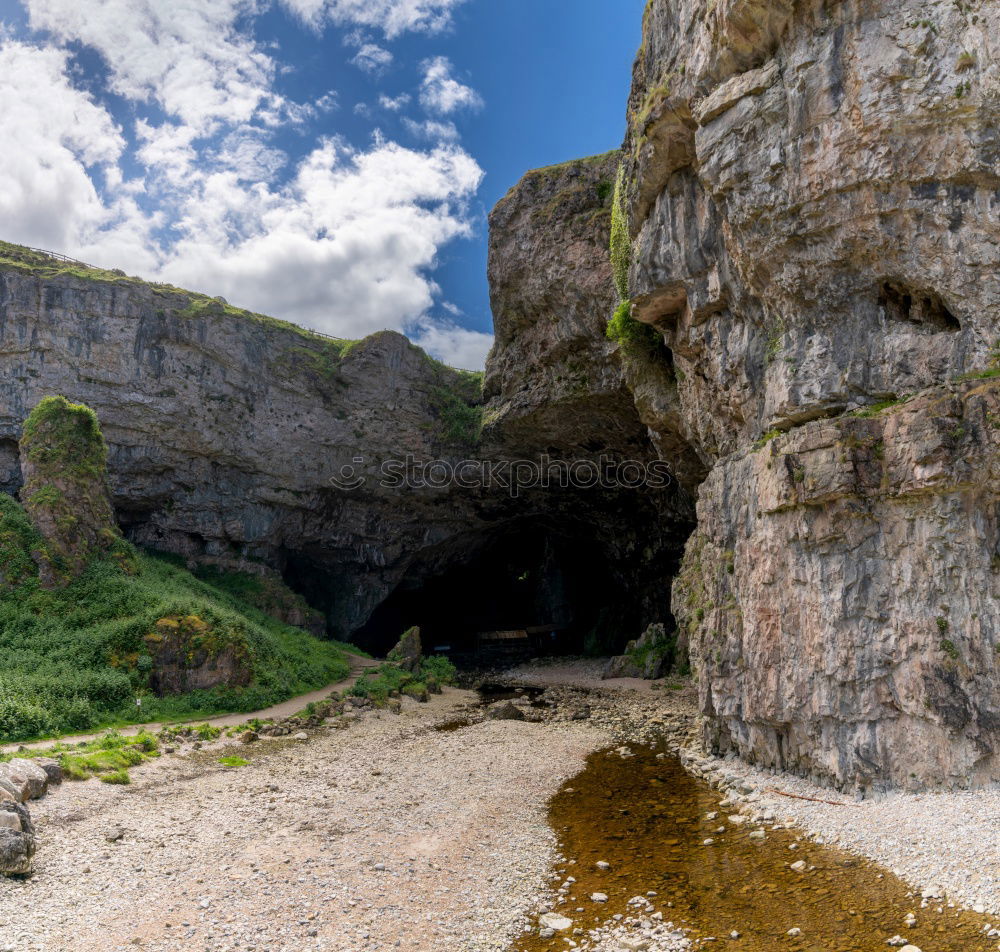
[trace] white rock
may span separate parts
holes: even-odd
[[[542,929],[550,929],[556,931],[562,931],[571,928],[573,924],[572,920],[553,912],[543,914],[539,918],[539,924]]]
[[[598,892],[594,892],[590,897],[593,902],[603,903],[608,901],[608,895]]]

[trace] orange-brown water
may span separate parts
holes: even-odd
[[[655,750],[634,746],[635,756],[627,759],[607,750],[590,756],[585,770],[566,784],[552,800],[549,818],[567,861],[557,870],[576,879],[567,902],[554,908],[587,931],[617,913],[628,915],[627,900],[655,889],[652,901],[667,921],[691,929],[690,938],[714,936],[719,940],[705,947],[744,952],[887,952],[887,940],[899,934],[925,952],[995,952],[999,940],[985,938],[983,917],[946,908],[939,913],[940,902],[922,910],[920,898],[892,874],[849,855],[802,839],[792,851],[796,837],[792,831],[768,829],[765,841],[750,840],[751,827],[730,824],[719,793],[688,776],[675,758],[656,759]],[[513,942],[513,952],[567,949],[566,932],[544,940],[535,931]],[[597,891],[608,895],[608,902],[598,905],[588,898]],[[811,869],[795,873],[789,864],[803,859]],[[910,911],[918,917],[916,926],[908,929],[903,921]],[[611,864],[607,872],[596,868],[598,860]],[[705,814],[718,811],[720,817],[709,822]],[[798,937],[786,934],[795,927],[802,930]]]

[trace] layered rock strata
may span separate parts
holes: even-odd
[[[633,316],[659,330],[670,357],[645,371],[666,380],[661,428],[683,435],[711,473],[698,491],[698,530],[689,545],[673,602],[690,638],[709,746],[848,786],[977,782],[1000,778],[1000,618],[995,599],[997,550],[993,385],[988,380],[998,338],[1000,215],[998,12],[988,3],[907,2],[795,3],[778,0],[651,1],[635,68],[619,194],[627,229],[627,281]],[[970,370],[988,374],[982,382],[950,383]],[[898,409],[876,410],[906,395],[914,398]]]

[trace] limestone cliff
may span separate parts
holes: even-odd
[[[467,639],[481,628],[534,625],[573,630],[618,648],[667,611],[668,584],[694,512],[672,485],[653,495],[631,489],[509,489],[504,471],[494,480],[424,486],[384,482],[379,468],[384,461],[537,458],[548,452],[561,461],[599,452],[646,461],[655,456],[603,334],[606,274],[591,278],[577,295],[552,293],[545,302],[544,333],[586,344],[593,354],[557,397],[543,385],[552,367],[523,355],[531,335],[503,329],[489,378],[498,394],[489,410],[488,438],[480,444],[481,394],[478,376],[445,368],[396,333],[384,332],[357,342],[335,341],[217,300],[0,244],[0,489],[26,492],[16,444],[29,411],[46,395],[60,393],[97,411],[107,443],[111,501],[126,536],[141,545],[180,554],[197,565],[244,570],[272,585],[275,569],[324,612],[330,632],[344,638],[358,633],[374,651],[389,648],[408,624],[450,617]],[[533,245],[538,262],[554,279],[562,235],[550,225],[579,214],[580,275],[604,254],[611,160],[603,159],[554,176],[558,193],[576,176],[580,194],[563,196],[529,228],[520,217],[496,229],[494,249],[505,249],[516,234]],[[494,292],[499,310],[511,315],[525,302],[514,278]],[[508,207],[526,210],[539,194],[513,191]],[[538,316],[526,307],[520,311],[528,324]],[[572,342],[557,359],[572,359]]]
[[[358,342],[336,341],[205,297],[5,246],[0,249],[0,486],[14,492],[22,483],[17,446],[25,419],[42,397],[60,393],[95,410],[104,430],[113,503],[120,523],[132,541],[226,567],[251,569],[259,562],[321,578],[334,632],[345,635],[358,626],[398,580],[416,549],[476,525],[471,499],[457,496],[442,507],[440,494],[389,492],[372,478],[358,491],[342,491],[332,483],[347,467],[372,476],[383,458],[463,456],[477,436],[478,380],[433,361],[399,334],[384,332]]]
[[[911,2],[793,3],[786,0],[650,0],[635,68],[619,193],[626,241],[623,262],[634,318],[655,326],[667,346],[677,396],[658,426],[683,438],[712,471],[698,493],[698,525],[675,588],[675,609],[690,637],[709,745],[844,785],[964,783],[1000,778],[1000,614],[996,606],[998,530],[992,365],[998,332],[1000,15],[992,3]],[[984,371],[984,381],[953,382],[971,371]],[[905,406],[877,411],[905,396]]]

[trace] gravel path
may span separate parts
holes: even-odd
[[[366,668],[377,666],[379,661],[349,654],[350,674],[346,679],[255,712],[210,716],[195,723],[208,723],[220,727],[229,727],[244,724],[255,718],[262,720],[271,719],[279,720],[302,711],[310,702],[317,703],[326,699],[335,691],[339,692],[352,685]],[[40,749],[59,741],[70,743],[90,742],[101,734],[92,732],[87,734],[69,735],[25,744],[13,743],[0,746],[0,753],[10,753],[23,748]],[[148,722],[123,728],[119,731],[126,736],[132,736],[142,731],[157,732],[167,725],[159,722]]]
[[[32,807],[41,840],[35,875],[27,881],[0,880],[0,949],[88,952],[205,950],[358,952],[394,948],[472,952],[503,949],[528,923],[524,916],[544,886],[553,861],[554,838],[545,821],[546,801],[563,781],[581,770],[586,754],[607,743],[607,737],[591,725],[490,721],[455,732],[434,731],[432,724],[454,718],[475,696],[450,689],[427,704],[406,701],[401,715],[373,711],[345,731],[319,730],[308,741],[268,740],[238,748],[253,763],[237,770],[219,767],[220,746],[163,758],[135,771],[131,787],[68,783]]]

